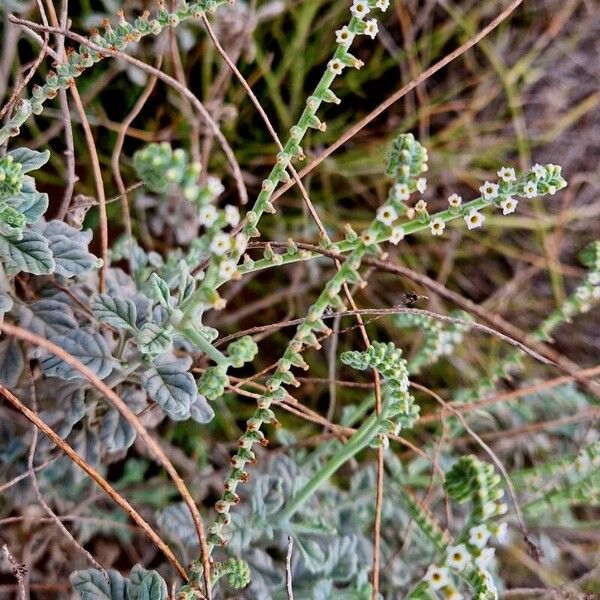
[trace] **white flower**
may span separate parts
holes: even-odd
[[[215,197],[219,196],[225,189],[220,179],[216,177],[208,175],[206,185],[207,189],[212,196]]]
[[[415,205],[414,208],[417,213],[421,213],[426,211],[427,209],[427,202],[423,200],[419,200]]]
[[[502,207],[504,216],[515,212],[518,202],[517,200],[511,197],[508,197],[501,201],[500,206]]]
[[[197,197],[200,192],[200,187],[194,184],[190,184],[183,188],[183,196],[185,200],[192,201]]]
[[[240,232],[235,237],[233,240],[233,247],[236,252],[240,255],[246,250],[248,242],[248,238],[245,234]]]
[[[211,227],[215,222],[217,218],[217,211],[212,204],[207,204],[199,209],[199,223],[206,227]]]
[[[211,252],[215,255],[220,256],[224,254],[230,247],[230,240],[229,236],[225,233],[219,231],[214,237],[209,247]]]
[[[220,263],[219,268],[219,277],[222,279],[229,280],[233,277],[237,270],[237,266],[235,262],[231,260],[225,259]]]
[[[525,196],[529,199],[536,197],[538,194],[536,182],[530,181],[525,184],[524,189]]]
[[[588,281],[593,285],[600,285],[600,273],[598,272],[593,272],[589,274]]]
[[[492,516],[496,513],[497,507],[496,503],[491,501],[490,501],[483,503],[482,509],[483,515],[488,518]]]
[[[494,200],[498,196],[499,188],[498,184],[496,184],[486,181],[479,189],[479,190],[486,201]]]
[[[365,17],[370,11],[369,4],[367,0],[353,0],[352,6],[350,10],[351,12],[356,18],[361,19]]]
[[[589,288],[584,286],[583,286],[576,288],[575,295],[579,301],[584,302],[590,299],[591,293]]]
[[[442,219],[438,218],[431,220],[430,227],[432,235],[437,236],[441,236],[445,228],[445,223]]]
[[[469,528],[469,543],[474,546],[478,548],[483,548],[487,543],[490,537],[490,533],[486,525],[482,524],[477,526]]]
[[[448,203],[450,207],[455,208],[459,208],[462,204],[462,197],[455,193],[451,195],[450,195],[448,199]]]
[[[407,184],[402,183],[400,184],[395,184],[393,188],[393,193],[396,199],[400,201],[406,201],[410,198],[410,193],[409,188]]]
[[[390,0],[376,0],[375,4],[377,8],[383,12],[387,11],[387,8],[388,10],[390,4]]]
[[[342,28],[336,31],[336,42],[339,44],[345,44],[352,41],[354,37],[354,33],[350,31],[350,30],[347,26],[343,26]]]
[[[430,565],[428,569],[424,578],[424,581],[426,581],[431,589],[435,590],[439,590],[449,583],[448,570],[444,567],[439,567],[435,565]]]
[[[442,592],[444,599],[449,600],[464,600],[463,594],[459,592],[459,590],[453,586],[450,585],[445,587]]]
[[[240,214],[238,208],[232,205],[226,205],[224,211],[225,209],[225,217],[226,221],[230,226],[235,227],[237,226],[240,220]]]
[[[422,177],[417,180],[416,184],[416,188],[420,193],[424,193],[426,189],[427,185],[427,179]]]
[[[366,246],[370,246],[376,243],[376,237],[374,233],[370,231],[365,231],[361,236],[361,240]]]
[[[493,528],[492,532],[496,539],[499,544],[505,544],[508,539],[508,527],[506,522],[500,522]]]
[[[378,27],[377,20],[375,19],[371,19],[366,22],[366,26],[364,32],[364,34],[370,37],[374,40],[378,32]]]
[[[376,218],[378,220],[386,225],[391,226],[398,217],[397,213],[393,207],[388,205],[383,205],[377,210],[377,214]]]
[[[485,219],[484,215],[475,209],[471,209],[469,213],[464,217],[466,223],[469,230],[476,228],[481,226]]]
[[[532,167],[531,172],[535,174],[536,180],[543,178],[547,175],[547,172],[545,167],[539,164],[537,164]]]
[[[341,74],[344,67],[344,64],[339,59],[335,58],[329,61],[327,66],[329,70],[330,71],[335,75],[339,75]]]
[[[506,167],[502,167],[497,173],[498,177],[504,181],[504,182],[509,183],[516,181],[516,176],[514,168]]]
[[[475,563],[480,569],[484,570],[488,568],[493,561],[495,557],[495,552],[494,548],[484,548],[481,552],[479,556],[475,559]]]
[[[447,550],[446,561],[447,566],[458,571],[462,571],[470,562],[471,556],[466,547],[465,544],[460,544],[453,546],[449,546]]]
[[[403,227],[399,226],[396,226],[392,228],[391,234],[389,240],[393,245],[396,245],[404,238],[405,234]]]

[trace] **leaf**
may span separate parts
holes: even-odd
[[[54,299],[43,299],[20,307],[20,322],[21,326],[40,336],[47,338],[78,329],[78,324],[69,305]]]
[[[158,518],[158,522],[162,529],[167,533],[169,537],[180,540],[184,544],[190,546],[197,545],[198,541],[196,529],[192,518],[188,508],[182,501],[171,505],[160,511]]]
[[[24,148],[18,148],[9,152],[8,155],[13,157],[14,161],[21,164],[23,173],[38,169],[48,162],[51,153],[47,150],[41,152],[22,147]]]
[[[210,422],[214,417],[214,412],[212,408],[208,403],[207,399],[202,394],[197,394],[196,399],[192,404],[190,408],[190,415],[192,419],[202,424]]]
[[[127,596],[128,600],[167,600],[168,596],[168,592],[166,583],[160,575],[155,571],[148,571],[139,565],[135,565],[131,572],[129,585],[127,591]]]
[[[0,316],[4,315],[11,310],[14,304],[12,297],[8,293],[0,291]]]
[[[0,256],[5,264],[5,270],[8,275],[13,275],[22,271],[36,275],[40,275],[53,273],[56,266],[47,240],[44,236],[37,232],[29,230],[23,230],[21,240],[14,236],[0,236]]]
[[[18,195],[6,199],[6,203],[20,212],[25,218],[26,223],[33,224],[37,222],[46,211],[48,207],[49,201],[47,194],[35,191],[31,192],[22,192]]]
[[[92,303],[91,309],[98,320],[119,329],[137,331],[136,320],[137,322],[137,312],[135,304],[132,300],[123,298],[113,298],[106,294],[99,294]]]
[[[106,580],[104,576],[99,570],[93,569],[77,571],[71,574],[70,579],[72,585],[82,600],[127,600],[127,588],[128,581],[124,578],[116,571],[112,569],[108,571],[109,581]]]
[[[187,372],[187,367],[183,368],[181,361],[175,361],[152,367],[142,373],[141,380],[142,387],[146,390],[151,398],[156,401],[166,414],[174,420],[184,420],[189,418],[191,406],[196,399],[197,393],[195,381],[191,373]]]
[[[170,308],[170,291],[166,282],[159,276],[155,273],[151,273],[148,283],[150,296],[166,308]]]
[[[158,355],[166,352],[172,347],[172,338],[169,330],[153,322],[147,322],[140,329],[136,336],[136,342],[141,352],[145,354],[154,355]]]
[[[17,342],[14,338],[11,338],[0,341],[0,383],[6,387],[11,388],[15,387],[24,368],[24,360],[22,350]]]
[[[113,371],[114,362],[107,344],[103,337],[97,332],[88,327],[72,330],[62,335],[50,337],[50,341],[56,344],[78,360],[91,370],[101,379],[107,377]],[[66,380],[77,379],[86,379],[81,373],[54,355],[48,355],[43,359],[42,365],[46,373]]]
[[[130,447],[133,443],[136,437],[136,433],[132,426],[127,422],[117,410],[111,409],[103,416],[98,433],[101,443],[106,447],[107,451],[112,453],[121,451]]]

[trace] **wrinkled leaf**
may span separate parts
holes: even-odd
[[[116,570],[108,570],[109,580],[108,582],[102,573],[95,569],[88,569],[86,570],[76,571],[70,575],[70,580],[72,585],[82,600],[127,600],[127,580],[120,575]]]
[[[22,271],[36,275],[50,274],[55,271],[55,263],[47,239],[39,233],[31,230],[23,230],[21,239],[17,239],[17,236],[0,236],[0,257],[4,263],[7,275],[13,275]]]
[[[214,412],[207,400],[203,395],[197,394],[195,401],[191,404],[190,413],[191,418],[200,423],[209,423],[214,417]]]
[[[118,452],[129,448],[133,443],[136,437],[136,433],[132,426],[127,422],[117,410],[111,409],[103,416],[98,433],[101,442],[109,452]]]
[[[97,332],[87,327],[70,331],[62,335],[54,336],[49,340],[62,348],[86,366],[102,379],[110,375],[114,367],[114,362],[107,344],[103,337]],[[42,364],[46,373],[67,380],[79,378],[86,379],[83,375],[54,355],[46,355]]]
[[[47,150],[41,152],[24,147],[12,150],[7,154],[13,157],[14,161],[21,164],[23,173],[38,169],[48,162],[51,153]]]
[[[49,202],[47,193],[42,193],[35,191],[30,192],[22,192],[18,195],[7,199],[6,203],[16,209],[24,216],[27,223],[32,224],[36,223],[47,210]]]
[[[4,315],[11,310],[14,304],[13,300],[11,296],[5,292],[0,292],[0,315]]]
[[[159,276],[155,273],[152,273],[148,282],[149,293],[152,298],[166,308],[170,308],[170,291],[166,282]]]
[[[133,301],[125,298],[112,298],[107,294],[99,294],[92,303],[91,308],[94,314],[98,320],[119,329],[123,329],[132,331],[136,331],[137,312],[136,307]]]
[[[197,544],[198,541],[196,529],[188,507],[182,502],[171,505],[160,511],[158,518],[158,522],[162,529],[172,538],[180,540],[183,544],[191,546]]]
[[[183,420],[189,418],[191,406],[196,399],[197,393],[196,385],[193,377],[184,366],[181,361],[173,361],[154,366],[142,373],[141,380],[142,387],[146,390],[151,398],[156,401],[166,414],[174,420]]]
[[[127,591],[127,596],[128,600],[165,600],[169,597],[166,583],[160,575],[155,571],[148,571],[139,565],[135,565],[131,572],[129,585]]]
[[[0,383],[6,387],[13,388],[17,383],[24,367],[24,360],[22,351],[18,343],[14,338],[0,340]]]
[[[47,338],[69,332],[78,328],[78,324],[69,305],[55,299],[42,299],[20,308],[20,322],[21,326],[40,336]]]
[[[136,342],[141,352],[145,354],[158,355],[168,351],[172,345],[172,338],[169,330],[164,327],[153,322],[146,322],[140,329],[136,336]]]

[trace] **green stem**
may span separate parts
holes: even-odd
[[[345,463],[369,445],[370,443],[381,430],[385,419],[373,412],[352,436],[315,474],[286,505],[283,509],[275,518],[278,523],[286,523],[311,496]]]
[[[179,331],[190,341],[203,352],[209,356],[216,364],[229,367],[230,363],[229,359],[209,342],[205,337],[192,326],[189,325]]]

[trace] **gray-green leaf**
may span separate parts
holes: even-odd
[[[155,571],[148,571],[139,565],[135,565],[131,572],[129,585],[127,591],[127,596],[128,600],[166,600],[168,597],[168,591],[166,583],[160,575]]]
[[[101,442],[106,448],[108,452],[118,452],[129,448],[133,443],[136,436],[136,432],[117,410],[111,409],[103,416],[98,433]]]
[[[24,366],[24,360],[22,351],[18,343],[14,338],[0,340],[0,383],[8,388],[12,388],[16,385],[18,381]]]
[[[67,304],[55,299],[44,299],[20,307],[20,322],[21,326],[40,336],[47,338],[65,333],[78,328],[78,324],[73,314],[71,307]]]
[[[6,199],[6,203],[16,209],[24,216],[27,223],[32,224],[36,223],[47,210],[49,202],[48,195],[37,191],[27,192],[22,191],[18,196],[14,196]]]
[[[37,275],[49,274],[54,272],[55,264],[47,239],[39,233],[31,230],[23,230],[21,240],[14,236],[0,236],[0,257],[5,265],[5,269],[8,275],[13,275],[22,271]]]
[[[128,581],[120,575],[116,570],[108,570],[109,582],[99,570],[93,569],[88,569],[75,572],[71,574],[70,579],[72,585],[82,600],[127,600],[127,585]]]
[[[92,303],[91,308],[94,314],[98,320],[119,329],[123,329],[132,331],[136,331],[137,313],[136,306],[132,300],[123,298],[113,298],[107,294],[99,294]]]
[[[173,361],[154,366],[143,372],[141,378],[142,387],[146,390],[151,398],[156,401],[166,414],[174,420],[184,420],[190,417],[190,409],[196,398],[197,390],[193,375],[183,368],[181,361]]]
[[[83,328],[70,331],[62,335],[54,336],[49,340],[59,346],[86,366],[101,379],[109,376],[114,367],[114,362],[107,344],[103,337],[97,332],[89,328]],[[47,374],[56,376],[62,379],[69,380],[78,378],[86,379],[81,373],[54,355],[47,355],[42,364],[44,369]]]
[[[136,336],[136,342],[140,350],[143,354],[156,355],[162,354],[170,349],[172,345],[172,337],[170,332],[166,327],[150,321],[144,324],[140,329]]]
[[[170,308],[170,292],[169,287],[165,281],[158,275],[155,273],[151,273],[148,283],[150,296],[166,308]]]
[[[24,148],[18,148],[9,152],[8,154],[13,157],[14,161],[21,164],[23,173],[38,169],[48,162],[51,153],[47,150],[42,152],[23,147]]]

